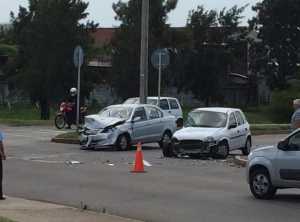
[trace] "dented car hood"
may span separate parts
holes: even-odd
[[[120,118],[108,117],[103,118],[98,115],[90,115],[85,117],[85,128],[92,129],[103,129],[108,127],[112,127],[123,124],[127,121],[125,120]]]

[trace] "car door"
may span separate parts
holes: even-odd
[[[228,130],[229,144],[230,150],[240,148],[238,147],[239,143],[239,139],[238,126],[234,113],[231,113],[229,116],[228,124],[227,128]]]
[[[163,132],[162,133],[163,129],[162,115],[161,111],[157,108],[150,106],[148,107],[146,107],[146,111],[148,118],[148,122],[149,126],[148,131],[148,135],[150,142],[156,142],[160,140]]]
[[[276,163],[276,175],[279,176],[279,180],[286,186],[296,187],[300,188],[300,132],[297,132],[292,136],[288,139],[288,143],[287,150],[278,150],[275,163]]]
[[[239,111],[236,111],[235,114],[238,126],[237,128],[237,132],[239,136],[238,140],[237,138],[238,148],[241,148],[245,146],[247,138],[248,130],[249,130],[242,115]]]
[[[137,107],[134,112],[132,119],[133,120],[132,125],[132,137],[133,143],[140,142],[147,142],[149,139],[149,135],[148,133],[149,129],[149,125],[146,112],[144,107]]]
[[[182,117],[182,115],[179,103],[178,102],[176,99],[169,99],[169,100],[171,115],[175,116],[176,118],[177,119]]]

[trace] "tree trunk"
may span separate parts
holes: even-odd
[[[40,102],[41,116],[41,120],[49,120],[50,118],[50,106],[48,100],[44,98],[42,98],[41,100],[40,98],[39,104]]]

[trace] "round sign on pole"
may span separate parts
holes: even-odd
[[[164,69],[165,68],[169,65],[170,61],[170,58],[169,53],[167,49],[158,49],[154,51],[151,57],[151,62],[154,67],[158,69],[160,68]],[[162,67],[159,67],[160,66]]]
[[[83,65],[84,59],[84,55],[83,50],[81,46],[77,46],[74,51],[74,59],[73,57],[75,67],[79,67]]]

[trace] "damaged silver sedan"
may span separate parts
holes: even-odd
[[[130,148],[130,146],[139,143],[149,143],[158,142],[162,148],[170,144],[173,133],[176,129],[175,117],[163,112],[160,108],[154,105],[145,105],[133,104],[127,105],[123,104],[121,105],[115,105],[105,108],[98,114],[85,117],[85,124],[83,129],[80,133],[80,143],[82,149],[93,149],[111,147],[115,147],[119,150],[126,150]]]

